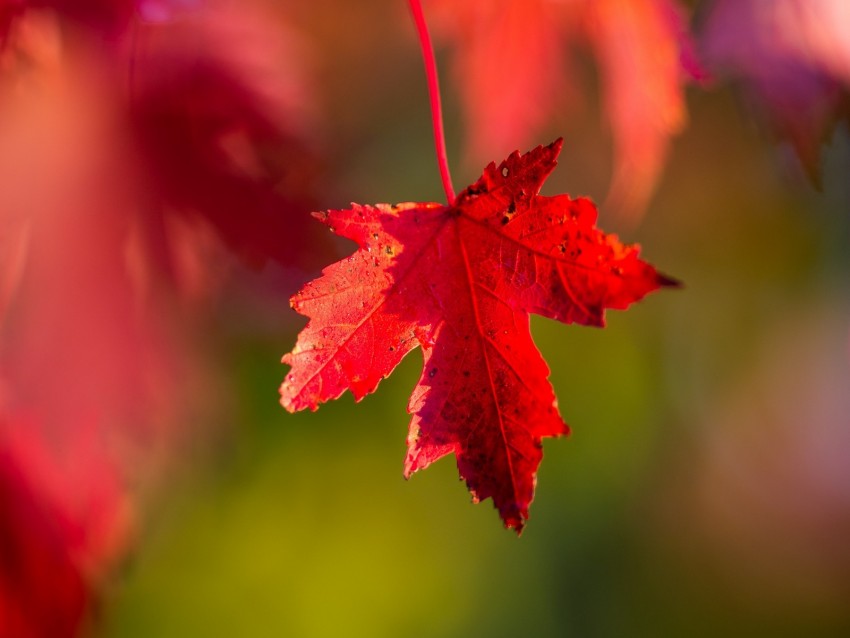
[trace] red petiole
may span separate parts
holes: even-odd
[[[448,165],[437,69],[433,47],[425,20],[420,0],[409,0],[409,4],[417,30],[426,72],[430,101],[435,147],[439,169],[444,189],[450,206],[454,204],[455,196]]]

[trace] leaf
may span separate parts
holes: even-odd
[[[320,162],[313,136],[317,131],[308,48],[292,26],[258,2],[153,0],[0,0],[0,62],[1,80],[30,72],[19,60],[46,58],[58,68],[84,68],[84,79],[104,78],[100,97],[118,111],[118,132],[131,138],[115,135],[114,145],[134,167],[138,202],[146,207],[139,224],[139,236],[153,236],[154,251],[163,254],[163,228],[176,223],[202,234],[211,227],[220,241],[252,267],[274,260],[286,266],[313,268],[321,261],[321,246],[311,235],[310,211],[314,210]],[[198,249],[189,242],[173,242],[166,238],[167,249],[178,256],[161,260],[165,276],[174,275],[173,262]],[[79,34],[80,40],[62,41],[65,30]],[[94,60],[85,47],[109,52]]]
[[[105,454],[96,423],[89,421],[74,424],[71,428],[59,430],[45,427],[44,422],[19,415],[9,418],[5,414],[0,417],[0,570],[0,632],[4,636],[26,637],[83,635],[85,627],[101,601],[98,590],[133,542],[135,533],[132,510],[117,467]]]
[[[693,53],[686,22],[678,4],[671,0],[598,0],[588,4],[589,36],[597,58],[604,84],[603,95],[606,113],[611,125],[614,141],[614,169],[608,198],[611,205],[633,217],[642,215],[661,174],[670,146],[670,139],[685,128],[687,117],[683,86],[688,77],[701,80],[704,76]]]
[[[423,347],[424,369],[407,408],[413,415],[409,430],[405,477],[450,453],[456,454],[458,467],[476,501],[491,497],[507,527],[522,530],[534,492],[536,470],[542,457],[541,438],[569,433],[558,412],[556,399],[547,378],[549,371],[529,333],[529,312],[564,322],[603,326],[605,308],[624,308],[661,286],[675,283],[638,258],[638,250],[594,228],[597,212],[590,200],[539,196],[540,186],[555,167],[562,140],[522,155],[516,152],[498,166],[491,162],[479,180],[460,194],[451,207],[433,203],[359,206],[318,215],[335,232],[358,242],[357,253],[324,269],[322,277],[306,285],[291,301],[293,308],[311,318],[294,347],[282,360],[292,367],[281,388],[282,406],[291,411],[312,408],[351,389],[357,401],[373,390],[415,346]]]
[[[848,116],[848,90],[850,86],[850,39],[848,33],[850,6],[845,0],[785,0],[769,3],[740,0],[734,2],[715,0],[707,11],[701,40],[705,58],[718,74],[737,80],[759,115],[763,116],[769,129],[792,144],[805,168],[816,182],[821,143],[829,137],[837,119]]]
[[[161,216],[183,216],[191,222],[200,220],[213,227],[228,247],[253,266],[273,260],[288,266],[318,267],[318,244],[311,236],[310,211],[315,210],[314,183],[318,174],[319,160],[308,135],[315,132],[311,83],[308,76],[309,53],[294,30],[256,3],[210,0],[200,4],[174,5],[159,21],[137,22],[131,57],[123,62],[133,70],[129,102],[130,123],[136,148],[140,149],[151,184],[161,199]]]

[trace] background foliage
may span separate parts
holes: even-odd
[[[730,85],[721,83],[688,92],[689,125],[675,141],[657,189],[639,226],[601,209],[600,226],[642,244],[647,259],[686,283],[684,289],[655,295],[625,314],[611,313],[605,331],[559,325],[534,317],[532,332],[552,370],[551,380],[573,434],[567,440],[547,440],[530,523],[520,540],[500,526],[489,502],[473,507],[450,458],[406,482],[401,477],[407,421],[406,398],[416,380],[419,352],[357,407],[348,395],[314,413],[286,414],[277,404],[281,354],[290,349],[302,324],[285,299],[313,271],[274,264],[259,274],[246,270],[219,305],[204,340],[211,366],[220,378],[215,393],[216,412],[188,436],[175,468],[155,498],[147,500],[136,550],[122,565],[99,611],[100,632],[107,636],[639,636],[842,636],[850,634],[850,422],[850,301],[846,278],[850,268],[850,131],[842,124],[821,151],[821,187],[813,187],[789,148],[772,140]],[[403,3],[378,0],[351,4],[319,0],[294,9],[294,27],[312,51],[327,176],[317,209],[378,201],[441,200],[421,64]],[[604,199],[612,170],[610,132],[601,120],[594,67],[583,59],[574,90],[586,96],[586,105],[547,127],[548,138],[566,137],[560,165],[544,190]],[[469,184],[481,170],[462,163],[460,104],[451,83],[443,88],[454,183]],[[342,256],[351,248],[329,238],[327,250]]]

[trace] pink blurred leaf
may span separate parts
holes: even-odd
[[[816,176],[821,144],[830,134],[834,123],[846,107],[850,75],[850,4],[842,0],[776,0],[772,2],[753,0],[716,0],[708,11],[702,41],[706,61],[721,74],[739,81],[756,108],[776,135],[789,141],[812,176]]]

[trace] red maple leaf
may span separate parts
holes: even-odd
[[[507,527],[521,531],[533,496],[536,471],[542,457],[541,438],[568,434],[569,429],[559,415],[546,364],[528,332],[531,312],[564,322],[603,326],[605,308],[624,308],[661,286],[675,283],[638,258],[638,250],[595,228],[597,211],[590,199],[540,196],[538,191],[555,166],[562,140],[522,155],[516,152],[498,166],[492,162],[478,181],[461,193],[451,206],[429,203],[363,206],[318,215],[335,232],[358,242],[359,251],[325,269],[322,277],[306,285],[291,301],[293,308],[311,318],[292,352],[282,359],[292,367],[281,388],[282,406],[291,411],[312,408],[351,389],[357,401],[372,391],[415,346],[423,346],[424,369],[407,408],[412,413],[405,476],[452,452],[456,455],[458,466],[476,501],[491,497]]]

